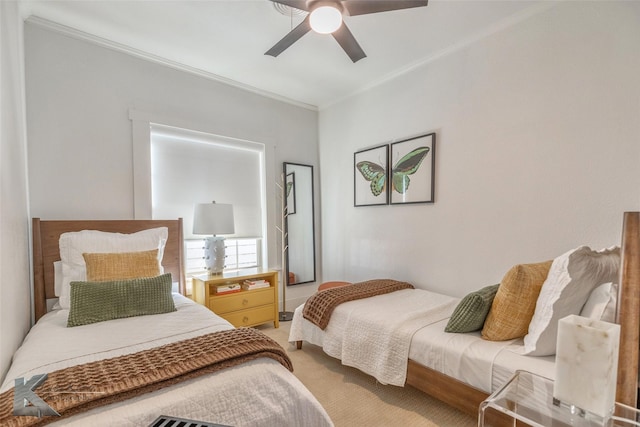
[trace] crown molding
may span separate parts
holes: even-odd
[[[193,67],[156,55],[113,41],[61,24],[46,19],[35,15],[32,15],[24,20],[29,23],[61,34],[129,55],[201,77],[275,100],[313,111],[318,111],[317,106],[301,102],[248,85]]]

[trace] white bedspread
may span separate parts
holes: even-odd
[[[461,334],[444,332],[448,318],[460,299],[453,299],[453,306],[441,309],[441,319],[418,329],[412,336],[408,354],[408,358],[422,365],[447,375],[488,393],[492,392],[504,384],[520,368],[548,378],[554,378],[554,356],[544,357],[523,356],[516,351],[522,346],[522,339],[498,342],[481,339],[479,332]],[[303,305],[295,310],[289,338],[290,342],[305,341],[322,347],[325,352],[334,358],[343,359],[343,342],[349,341],[353,346],[357,346],[354,336],[363,335],[366,341],[374,340],[378,332],[377,325],[365,332],[361,330],[346,337],[347,324],[354,323],[353,317],[365,316],[383,324],[404,320],[413,321],[410,308],[430,306],[419,303],[423,299],[428,299],[437,294],[424,290],[400,291],[363,300],[353,301],[339,305],[334,311],[327,327],[324,331],[302,317]],[[367,341],[359,355],[355,355],[358,349],[350,349],[351,356],[370,359],[371,355],[366,353],[365,348],[372,346]],[[397,367],[397,380],[406,373],[406,364]],[[386,338],[376,343],[380,347],[396,345]],[[405,352],[404,345],[401,352],[393,348],[393,357],[398,357]],[[363,370],[357,362],[349,365]],[[356,324],[364,326],[359,320]]]
[[[376,378],[380,383],[401,386],[405,383],[410,344],[413,336],[421,328],[449,317],[456,305],[457,299],[447,296],[422,290],[407,289],[373,297],[344,303],[334,310],[331,320],[324,332],[320,331],[319,344],[326,353],[341,360],[344,365],[354,367]],[[309,323],[302,318],[302,310],[296,310],[290,332],[289,341],[305,340],[309,341],[309,337],[305,336],[303,323]],[[319,334],[312,328],[308,328],[313,336]]]
[[[284,367],[272,359],[262,358],[250,362],[191,380],[125,401],[98,408],[55,423],[67,426],[147,426],[160,414],[237,426],[256,426],[275,425],[290,426],[307,425],[328,426],[333,425],[325,410],[302,383]],[[66,367],[131,353],[212,332],[234,328],[227,321],[215,315],[207,309],[178,294],[173,294],[178,311],[166,314],[120,319],[72,328],[66,328],[67,310],[59,310],[46,314],[31,330],[19,350],[15,353],[13,363],[4,379],[1,392],[11,388],[18,377],[30,378],[34,374],[52,372]]]

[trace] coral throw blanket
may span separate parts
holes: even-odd
[[[0,394],[0,426],[31,426],[44,425],[96,407],[120,401],[169,386],[178,382],[216,371],[262,357],[268,357],[276,360],[289,370],[294,371],[291,362],[284,349],[274,341],[259,331],[251,328],[242,328],[217,332],[131,354],[70,367],[50,373],[44,383],[33,391],[61,416],[41,416],[13,416],[14,388]]]
[[[305,304],[302,316],[323,330],[327,327],[332,313],[336,306],[342,303],[359,299],[371,297],[388,293],[404,289],[412,289],[415,287],[409,283],[388,279],[375,279],[347,286],[332,288],[318,292],[309,298]]]

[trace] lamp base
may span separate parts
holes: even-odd
[[[210,275],[222,274],[225,264],[225,248],[224,237],[218,236],[210,236],[205,239],[204,255],[205,259],[205,265]]]
[[[291,321],[293,318],[293,312],[283,311],[284,312],[279,312],[279,321]]]

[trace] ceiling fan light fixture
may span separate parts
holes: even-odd
[[[367,56],[342,18],[344,11],[345,16],[354,16],[427,6],[428,0],[270,0],[274,3],[280,3],[285,6],[294,7],[309,13],[302,21],[264,54],[276,57],[306,34],[311,31],[323,34],[330,34],[354,63]]]
[[[310,14],[309,23],[314,31],[321,34],[329,34],[334,32],[339,29],[342,24],[342,12],[335,7],[330,5],[326,5],[315,8]]]

